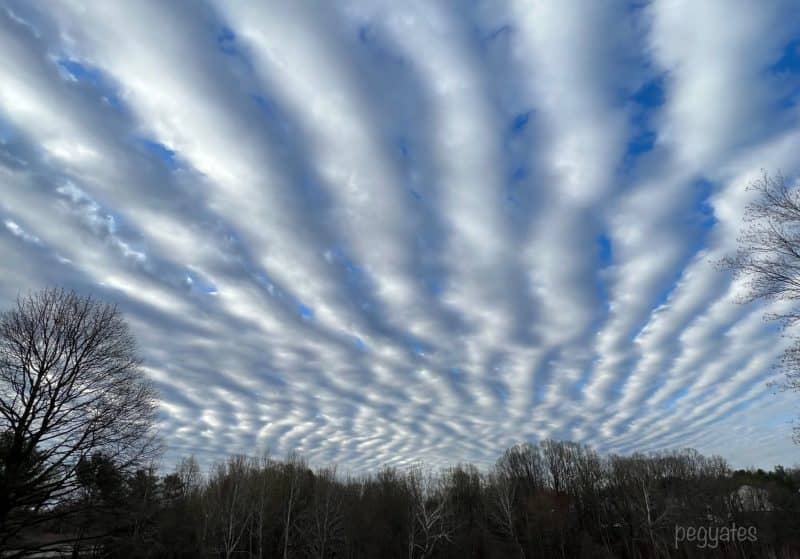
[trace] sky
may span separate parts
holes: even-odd
[[[583,442],[606,454],[686,448],[723,455],[736,467],[800,464],[800,447],[791,443],[791,420],[800,414],[800,396],[767,386],[781,376],[772,366],[790,340],[763,313],[781,309],[782,302],[740,304],[747,286],[714,263],[735,250],[751,183],[765,172],[800,178],[800,5],[794,0],[658,0],[648,1],[506,0],[169,1],[0,0],[0,307],[9,308],[17,296],[45,286],[61,286],[120,305],[138,341],[146,373],[161,393],[160,428],[172,458],[193,453],[207,461],[235,452],[277,455],[296,450],[313,462],[366,472],[387,465],[474,463],[485,467],[514,443],[552,438]]]

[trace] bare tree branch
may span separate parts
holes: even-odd
[[[49,289],[17,299],[16,307],[0,315],[0,545],[56,510],[63,512],[65,504],[75,500],[79,487],[76,472],[79,464],[91,456],[101,454],[122,470],[129,470],[152,458],[159,448],[154,430],[157,402],[155,390],[142,373],[134,339],[119,310],[114,306],[59,289]]]
[[[746,278],[748,290],[740,302],[749,302],[761,299],[796,302],[800,300],[800,187],[788,185],[784,177],[780,174],[773,176],[764,173],[762,177],[749,185],[748,189],[757,193],[757,198],[746,207],[744,218],[745,224],[738,240],[737,254],[721,259],[720,265],[734,272],[734,277]],[[778,366],[784,374],[785,380],[777,386],[783,390],[800,390],[800,339],[796,339],[785,352]],[[785,329],[800,322],[800,307],[795,305],[785,312],[767,314],[765,318],[782,322]],[[795,441],[800,444],[800,425],[795,430]]]

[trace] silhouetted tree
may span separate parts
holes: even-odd
[[[95,459],[109,462],[121,472],[133,469],[157,450],[153,428],[156,410],[156,393],[141,371],[135,341],[117,307],[58,289],[48,289],[19,299],[14,307],[0,315],[0,466],[0,547],[7,546],[12,539],[18,540],[24,530],[79,511],[86,483],[85,468]]]
[[[322,559],[339,556],[344,542],[343,509],[343,491],[336,479],[336,469],[320,469],[315,475],[309,507],[304,511],[299,520],[301,538],[306,542],[306,552],[312,559]]]
[[[257,486],[253,483],[255,476],[255,469],[253,463],[243,455],[231,456],[225,463],[218,464],[210,477],[203,499],[203,511],[209,525],[206,542],[208,551],[222,554],[227,559],[237,553],[244,541],[256,510],[257,497],[255,490]]]
[[[800,547],[800,470],[777,467],[772,471],[730,470],[720,457],[706,457],[693,450],[602,457],[586,446],[561,441],[549,441],[539,445],[525,443],[509,449],[486,475],[468,464],[435,472],[418,466],[402,471],[388,466],[374,475],[339,478],[332,469],[312,471],[294,454],[283,461],[235,456],[213,466],[208,477],[199,476],[195,460],[183,460],[174,472],[159,476],[150,468],[119,476],[102,456],[91,457],[79,468],[85,497],[112,515],[83,513],[87,527],[117,522],[114,536],[82,547],[82,552],[111,559],[215,557],[366,558],[470,557],[492,559],[532,557],[649,559],[707,557],[796,557]],[[716,547],[698,547],[699,541],[676,542],[675,526],[721,528],[734,524],[758,529],[757,541],[720,541]],[[559,490],[557,494],[546,465],[548,452],[559,469]]]
[[[426,559],[432,557],[441,546],[452,539],[453,523],[448,496],[445,492],[446,488],[432,472],[425,471],[420,467],[414,467],[408,471],[405,480],[406,487],[409,497],[408,548],[408,559]]]

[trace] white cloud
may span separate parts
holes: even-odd
[[[720,440],[736,441],[725,454],[741,465],[791,457],[785,438],[761,439],[762,432],[792,414],[784,399],[778,406],[764,384],[780,347],[760,305],[735,305],[738,286],[710,263],[733,248],[746,198],[743,187],[764,168],[797,177],[797,111],[784,97],[794,69],[770,74],[792,34],[788,4],[657,1],[636,10],[622,2],[379,2],[355,0],[332,4],[217,2],[206,5],[150,1],[125,4],[69,1],[54,6],[11,2],[0,18],[0,169],[0,254],[8,264],[0,275],[0,302],[9,303],[21,289],[59,283],[121,302],[142,346],[148,372],[163,392],[163,429],[173,453],[299,449],[313,459],[365,470],[385,463],[491,461],[507,446],[527,437],[576,438],[605,450],[695,445],[703,452],[720,451]]]

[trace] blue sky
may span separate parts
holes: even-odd
[[[800,176],[800,6],[791,0],[523,1],[342,0],[334,2],[89,2],[70,0],[54,3],[0,0],[0,301],[6,308],[21,291],[56,284],[119,303],[137,334],[148,373],[163,394],[161,427],[172,456],[194,452],[209,460],[230,452],[302,452],[314,463],[335,462],[352,471],[423,460],[434,465],[465,461],[487,464],[513,443],[549,437],[581,441],[608,453],[688,447],[724,455],[738,466],[800,463],[789,425],[800,409],[797,394],[775,394],[765,383],[778,377],[771,367],[787,342],[762,315],[782,303],[735,304],[746,288],[712,263],[735,249],[749,183],[766,171]]]

